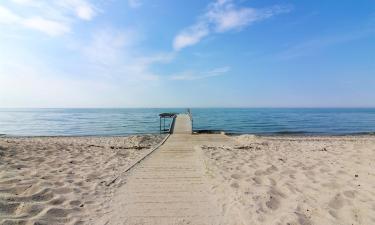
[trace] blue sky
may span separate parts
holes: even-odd
[[[189,1],[159,0],[3,0],[0,4],[0,107],[375,107],[375,4],[373,0],[316,1],[279,0],[209,0]]]

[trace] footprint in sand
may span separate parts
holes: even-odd
[[[41,205],[37,205],[33,204],[35,205],[28,205],[17,211],[16,215],[23,215],[21,214],[27,215],[28,218],[36,216],[43,211],[45,207]]]
[[[279,170],[278,169],[276,166],[272,165],[266,169],[266,174],[269,175]]]
[[[49,217],[56,218],[67,217],[69,213],[68,214],[68,210],[60,208],[51,208],[46,212],[46,216]]]
[[[239,174],[233,174],[232,173],[231,178],[236,179],[241,179],[242,176]]]
[[[260,177],[253,177],[252,180],[257,184],[262,184],[262,178]]]
[[[49,204],[54,205],[59,205],[63,204],[66,200],[64,197],[60,197],[55,199],[54,199],[49,202]]]
[[[331,200],[328,204],[329,207],[336,210],[341,209],[344,205],[344,200],[341,194],[339,193],[340,194],[336,194],[336,196],[332,199]]]
[[[355,198],[356,192],[357,191],[351,190],[347,190],[349,191],[344,191],[343,194],[347,197],[352,199]]]
[[[239,188],[239,184],[237,182],[233,182],[230,186],[233,188],[238,189]]]
[[[266,174],[266,172],[262,170],[257,170],[253,173],[257,176],[261,176]]]
[[[273,178],[268,178],[269,181],[272,186],[276,186],[277,183],[276,182]]]
[[[304,214],[299,212],[296,212],[296,213],[298,219],[298,223],[302,225],[312,225],[312,223],[311,223],[309,218]]]
[[[280,201],[279,201],[278,197],[274,196],[275,195],[270,195],[270,197],[268,201],[267,200],[266,205],[269,209],[273,210],[277,210],[278,209],[280,205]]]
[[[66,194],[72,192],[72,189],[67,187],[62,187],[58,188],[55,188],[54,191],[56,194]]]
[[[17,209],[20,205],[20,203],[8,203],[0,202],[0,214],[14,214]]]
[[[73,200],[68,203],[72,206],[80,206],[81,205],[81,201],[77,200]]]

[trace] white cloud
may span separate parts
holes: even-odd
[[[206,13],[204,17],[213,25],[216,32],[224,32],[231,29],[235,29],[243,27],[256,20],[257,14],[257,10],[250,8],[238,8],[234,5],[232,1],[218,1],[209,5],[208,11]]]
[[[27,5],[33,5],[38,3],[38,1],[36,0],[10,0],[13,2],[18,4]]]
[[[57,13],[61,14],[65,14],[65,16],[70,16],[70,14],[74,14],[77,18],[85,20],[90,20],[97,14],[97,10],[95,6],[86,0],[60,0],[56,1],[44,0],[11,0],[11,2],[24,7],[28,7],[35,8],[39,9],[41,14],[49,14],[51,10]]]
[[[57,3],[60,5],[66,8],[71,11],[73,11],[78,18],[85,20],[91,20],[96,14],[97,13],[95,7],[89,2],[85,0],[61,0]]]
[[[119,62],[118,61],[123,51],[123,48],[132,44],[134,36],[135,35],[133,31],[121,31],[110,29],[102,29],[95,32],[92,36],[90,41],[86,44],[82,44],[83,47],[81,49],[84,54],[90,61],[104,65],[112,65]]]
[[[0,5],[0,23],[7,25],[15,25],[39,31],[51,36],[58,36],[70,32],[75,21],[80,20],[92,20],[97,13],[97,9],[87,0],[62,0],[56,1],[38,0],[7,0],[13,4],[8,4],[10,8]]]
[[[24,19],[22,23],[23,24],[27,27],[33,29],[38,30],[51,36],[57,36],[61,35],[70,31],[70,27],[66,24],[51,20],[48,20],[41,17],[32,17],[34,18]]]
[[[140,56],[137,47],[139,38],[139,34],[134,30],[121,30],[110,28],[103,28],[93,33],[91,38],[86,45],[86,43],[80,43],[76,44],[76,47],[82,54],[87,61],[86,65],[89,65],[95,72],[95,74],[100,74],[100,76],[114,77],[134,82],[149,80],[158,80],[160,75],[153,73],[150,69],[152,65],[160,63],[169,63],[174,57],[174,53],[160,53],[146,56],[142,55]]]
[[[42,17],[32,17],[28,18],[22,17],[16,14],[9,9],[8,9],[4,7],[0,6],[0,23],[13,26],[16,25],[36,30],[40,31],[47,34],[51,36],[56,36],[61,35],[70,31],[70,28],[66,23],[52,20],[46,19]]]
[[[128,0],[128,5],[132,8],[139,8],[142,4],[141,0]]]
[[[274,6],[269,8],[259,9],[244,7],[240,7],[235,4],[233,0],[217,0],[209,5],[205,13],[199,17],[197,23],[183,30],[174,38],[173,45],[174,49],[177,50],[196,44],[203,38],[211,33],[220,33],[232,30],[238,30],[250,25],[255,22],[263,20],[281,13],[285,13],[290,11],[292,7],[286,6]]]
[[[18,23],[21,19],[20,17],[13,12],[7,8],[3,7],[0,4],[0,23],[7,24],[13,24]]]
[[[188,46],[194,45],[200,41],[203,38],[209,34],[209,30],[207,26],[204,24],[198,24],[184,30],[177,35],[174,40],[173,45],[173,46],[175,50],[179,50]]]
[[[93,107],[98,106],[103,107],[138,106],[142,104],[155,104],[157,98],[153,88],[157,88],[160,83],[160,76],[152,71],[151,67],[159,63],[169,63],[173,58],[175,53],[162,53],[140,56],[137,47],[138,43],[137,32],[130,30],[121,30],[110,28],[104,28],[93,33],[89,40],[78,41],[69,49],[72,53],[76,53],[73,61],[69,59],[65,60],[63,65],[53,63],[37,52],[30,52],[22,47],[18,49],[14,46],[4,46],[4,54],[0,54],[0,107]],[[13,48],[16,51],[8,51]]]
[[[225,66],[225,67],[216,68],[202,73],[198,73],[191,71],[187,71],[174,75],[169,78],[172,80],[197,80],[224,75],[226,73],[230,71],[230,67],[229,66]]]
[[[216,68],[212,70],[206,72],[207,75],[216,76],[226,73],[230,71],[230,67],[229,66],[225,66],[225,67]]]

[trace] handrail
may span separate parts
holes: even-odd
[[[171,123],[170,124],[169,133],[172,134],[174,130],[175,120],[176,120],[176,116],[174,116]]]
[[[190,108],[187,109],[187,114],[188,114],[191,120],[194,120],[192,118],[192,114]]]
[[[188,114],[191,121],[191,125],[192,131],[193,133],[193,118],[190,108],[187,109],[187,114]]]

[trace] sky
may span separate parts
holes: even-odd
[[[190,1],[156,0],[1,0],[0,5],[0,107],[182,107],[375,107],[375,0],[347,0],[337,1],[315,0],[200,0]]]

